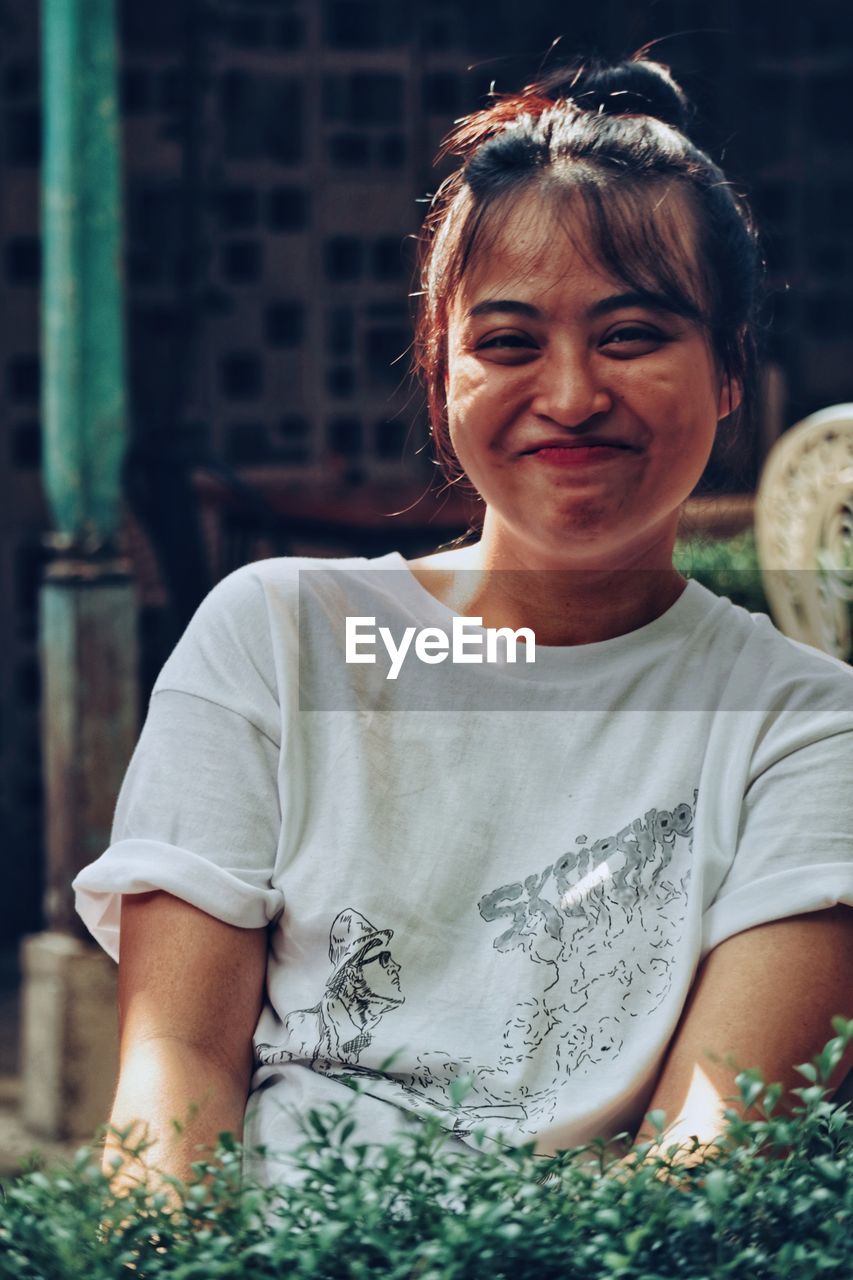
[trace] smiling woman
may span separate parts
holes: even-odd
[[[447,433],[456,458],[486,504],[482,541],[494,563],[512,559],[531,568],[668,568],[681,507],[704,471],[719,420],[734,408],[727,383],[718,375],[706,333],[699,322],[676,313],[656,295],[618,292],[618,282],[588,264],[589,250],[577,249],[542,210],[535,192],[528,192],[506,213],[490,250],[465,276],[449,314],[446,384]]]
[[[465,161],[436,193],[421,243],[422,288],[416,351],[427,384],[437,455],[451,480],[468,480],[484,502],[478,567],[520,567],[543,586],[539,611],[548,614],[555,578],[535,578],[535,570],[586,570],[574,583],[576,630],[548,632],[558,641],[606,639],[657,617],[685,585],[670,566],[679,515],[708,460],[720,420],[740,411],[728,426],[748,430],[755,407],[755,316],[760,265],[757,237],[748,209],[716,165],[685,136],[689,104],[665,67],[636,58],[615,71],[592,63],[558,69],[549,78],[458,123],[442,150]],[[607,585],[607,570],[623,573],[618,595]],[[611,616],[590,629],[591,612],[600,613],[604,601]]]
[[[665,1110],[677,1137],[715,1138],[738,1063],[792,1087],[792,1066],[821,1050],[833,1014],[848,1015],[853,954],[853,675],[843,664],[780,636],[766,616],[748,613],[677,573],[671,560],[679,509],[701,475],[721,419],[748,424],[755,391],[752,322],[760,263],[750,214],[717,167],[686,135],[687,103],[667,69],[640,56],[613,67],[579,63],[458,123],[446,147],[463,162],[437,193],[424,233],[417,357],[427,383],[437,457],[453,483],[469,483],[483,502],[480,538],[418,561],[273,559],[244,567],[214,588],[161,672],[117,808],[111,848],[76,880],[80,914],[120,964],[122,1055],[114,1123],[146,1118],[161,1137],[152,1159],[186,1174],[194,1145],[244,1123],[253,1174],[286,1182],[301,1116],[320,1103],[353,1099],[359,1139],[380,1142],[427,1115],[439,1118],[450,1150],[474,1159],[480,1144],[534,1142],[541,1153],[641,1128],[648,1107]],[[526,661],[450,659],[450,637],[475,623],[485,634],[526,632]],[[386,641],[394,678],[368,657],[346,660],[365,625]],[[200,1106],[180,1140],[169,1137],[171,1117]],[[401,661],[415,634],[415,663]]]

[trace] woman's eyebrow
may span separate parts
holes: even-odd
[[[586,312],[588,318],[595,318],[599,316],[624,307],[637,306],[661,312],[680,313],[676,305],[669,299],[663,295],[650,291],[630,291],[602,299],[592,305]]]
[[[476,304],[468,310],[467,316],[471,318],[495,312],[514,314],[536,319],[543,319],[543,313],[534,305],[511,299],[487,299]]]
[[[585,312],[586,318],[593,319],[624,307],[639,306],[652,310],[674,314],[682,314],[674,303],[663,295],[648,291],[630,291],[600,299],[589,307]],[[467,313],[468,319],[497,312],[518,315],[534,319],[544,319],[546,314],[532,304],[513,299],[486,299],[472,306]]]

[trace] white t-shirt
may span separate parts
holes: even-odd
[[[536,647],[534,661],[427,664],[409,653],[395,681],[381,641],[374,665],[345,663],[345,617],[373,618],[398,641],[406,627],[451,629],[454,619],[394,553],[375,560],[270,559],[245,566],[218,584],[202,604],[156,682],[146,723],[119,796],[110,848],[75,879],[78,911],[96,940],[117,959],[121,894],[162,889],[235,926],[271,926],[265,1003],[255,1034],[256,1063],[243,1140],[286,1152],[300,1140],[296,1117],[315,1105],[354,1097],[363,1138],[383,1141],[423,1112],[441,1116],[451,1147],[470,1152],[473,1130],[510,1144],[535,1139],[543,1154],[639,1126],[701,958],[721,941],[751,926],[853,900],[853,669],[780,634],[765,615],[749,613],[692,581],[664,615],[628,635],[577,647]],[[272,1155],[246,1164],[264,1182],[288,1178]],[[464,1077],[470,1090],[457,1106],[450,1086]]]

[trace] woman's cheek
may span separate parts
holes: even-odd
[[[469,399],[476,394],[482,394],[489,385],[488,369],[486,365],[469,355],[460,355],[451,361],[448,373],[447,389],[449,402],[451,398],[457,400]]]
[[[447,395],[447,411],[451,434],[456,430],[464,431],[467,424],[474,428],[478,418],[489,399],[489,389],[487,380],[479,369],[470,370],[460,369],[452,374],[448,382]]]

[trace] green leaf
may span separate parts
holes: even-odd
[[[837,1037],[828,1042],[816,1060],[818,1074],[821,1081],[826,1082],[841,1061],[846,1047],[843,1038]]]
[[[307,1115],[307,1121],[310,1127],[322,1138],[327,1137],[329,1127],[327,1119],[318,1110],[310,1109]]]
[[[772,1113],[778,1103],[782,1093],[782,1087],[781,1083],[774,1083],[768,1086],[767,1091],[763,1100],[763,1107],[768,1114]]]
[[[630,1256],[636,1253],[643,1241],[649,1233],[649,1228],[645,1226],[641,1226],[629,1232],[625,1237],[625,1246]]]
[[[849,1020],[840,1015],[835,1015],[831,1021],[831,1025],[838,1035],[847,1043],[853,1040],[853,1019]]]
[[[715,1206],[719,1206],[727,1200],[729,1193],[729,1180],[726,1174],[720,1169],[713,1169],[705,1176],[704,1188],[708,1201]]]
[[[849,1104],[833,1108],[832,1114],[829,1118],[827,1123],[831,1132],[836,1133],[842,1133],[850,1123],[850,1117]]]
[[[816,1156],[813,1161],[813,1167],[826,1181],[833,1185],[842,1186],[846,1181],[849,1173],[846,1163],[841,1160],[834,1161],[822,1156]]]
[[[742,1072],[736,1076],[735,1083],[739,1091],[742,1102],[747,1110],[755,1103],[765,1089],[765,1083],[761,1075],[756,1069],[752,1068]]]
[[[817,1082],[818,1076],[817,1069],[815,1065],[811,1063],[804,1063],[794,1067],[794,1069],[808,1080],[813,1083]]]
[[[471,1076],[467,1075],[452,1081],[449,1086],[449,1093],[452,1105],[456,1107],[460,1106],[464,1100],[471,1092],[473,1088],[473,1080]]]
[[[655,1134],[659,1135],[662,1134],[666,1126],[666,1113],[660,1109],[656,1109],[647,1113],[645,1119]]]

